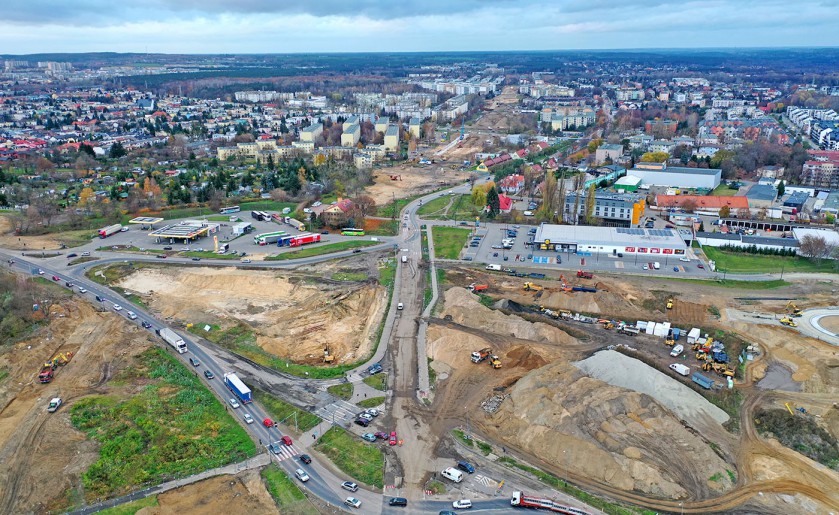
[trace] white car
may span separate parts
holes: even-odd
[[[463,499],[455,501],[452,504],[453,508],[458,509],[468,509],[472,507],[472,505],[471,500],[467,499]]]
[[[44,275],[44,271],[40,269],[38,271],[39,276],[40,275]]]
[[[87,292],[87,290],[85,288],[81,287],[78,288],[79,293],[83,293],[82,294]]]
[[[644,264],[642,268],[644,270],[649,270],[649,266],[646,264]]]
[[[297,469],[295,472],[295,476],[302,482],[306,482],[310,479],[307,473],[301,469]]]
[[[52,398],[48,406],[47,411],[51,413],[55,412],[61,406],[63,402],[61,398],[57,397],[56,398]]]
[[[684,256],[679,258],[679,260],[683,262],[690,262],[690,259],[687,257]]]
[[[121,311],[123,309],[120,305],[116,304],[114,304],[114,308],[113,306],[114,311]]]
[[[360,508],[361,504],[361,501],[357,499],[352,497],[348,497],[344,502],[344,504],[350,507],[356,508]]]
[[[133,312],[132,311],[128,311],[126,314],[129,319],[133,320],[137,319],[137,315]]]
[[[245,413],[243,416],[244,421],[248,424],[250,424],[254,423],[254,419],[249,413]]]
[[[240,407],[240,405],[236,399],[232,398],[228,399],[228,403],[229,403],[231,407],[235,409]]]

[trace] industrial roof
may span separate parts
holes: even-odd
[[[617,228],[609,227],[558,225],[542,223],[535,234],[535,241],[540,242],[549,241],[553,243],[581,243],[589,245],[630,246],[655,246],[685,249],[686,245],[677,232],[670,229]]]
[[[634,186],[638,186],[641,182],[643,180],[635,176],[630,175],[626,175],[618,179],[615,183],[615,185]]]
[[[793,233],[796,239],[800,241],[805,236],[821,237],[825,239],[826,243],[829,245],[839,246],[839,233],[831,229],[820,229],[796,227],[797,228],[793,228]]]
[[[656,205],[660,207],[678,207],[683,206],[687,201],[692,201],[696,208],[720,208],[727,205],[730,209],[748,208],[748,198],[740,196],[709,196],[687,195],[656,195]]]
[[[127,223],[134,224],[148,224],[153,225],[160,222],[164,220],[163,218],[153,217],[136,217],[132,219]]]
[[[220,224],[216,223],[193,220],[188,220],[175,225],[167,225],[160,229],[150,232],[149,236],[164,238],[185,239],[189,239],[194,238],[213,229],[217,229]]]

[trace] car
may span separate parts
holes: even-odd
[[[376,408],[369,408],[365,410],[365,411],[374,417],[377,417],[380,413],[380,411]]]
[[[354,420],[354,423],[358,425],[363,427],[367,427],[369,425],[370,421],[362,418],[358,418]]]
[[[173,250],[173,247],[169,246],[165,246],[164,245],[163,250]]]
[[[398,302],[400,303],[397,303],[397,310],[403,310],[404,308],[404,304],[402,302]]]
[[[690,262],[690,259],[688,257],[684,256],[683,256],[679,258],[680,261],[685,262]]]
[[[649,266],[646,264],[645,263],[642,267],[643,270],[649,270]]]
[[[322,231],[321,233],[322,235],[326,235],[330,234],[329,231]]]
[[[87,290],[85,288],[81,287],[78,288],[79,293],[81,293],[83,294],[87,292]]]
[[[703,264],[702,263],[698,263],[700,264],[697,264],[697,268],[702,269],[704,269],[705,268]]]
[[[350,507],[356,508],[360,508],[361,504],[361,501],[355,498],[351,497],[347,497],[344,502],[344,504]]]
[[[250,263],[253,262],[249,259],[243,259],[242,258],[241,263]]]
[[[267,428],[269,428],[274,427],[275,423],[269,418],[265,418],[262,423]]]
[[[353,249],[352,253],[361,253],[362,251],[361,249],[357,248],[355,249]]]
[[[492,245],[491,249],[499,250],[503,248],[501,245],[495,244],[497,245]]]
[[[370,433],[365,433],[361,435],[362,439],[369,442],[374,442],[378,439],[377,438],[374,434]]]
[[[362,419],[369,421],[372,421],[373,417],[373,416],[366,412],[361,412],[363,413],[358,414],[357,418]]]
[[[390,498],[388,502],[389,506],[403,506],[401,507],[407,506],[408,502],[406,498],[398,497],[393,497],[395,498]]]
[[[306,482],[310,479],[307,473],[301,469],[297,469],[295,472],[295,476],[302,482]]]
[[[199,261],[202,259],[199,257],[191,257],[192,261]]]
[[[673,269],[674,272],[678,272],[679,270],[678,266],[674,266]]]
[[[459,225],[463,226],[467,226],[468,224],[468,222],[462,221],[458,223],[460,224]]]
[[[83,257],[88,257],[90,256],[90,252],[84,252],[80,255]]]
[[[120,229],[120,232],[127,232],[129,231],[129,227],[125,226]]]
[[[147,321],[142,321],[141,324],[142,327],[148,329],[152,327],[152,325]]]
[[[209,370],[204,370],[204,376],[208,379],[212,379],[214,378],[214,374]]]
[[[58,276],[53,275],[52,278],[52,280],[57,282],[61,280],[60,279]]]
[[[382,372],[383,368],[381,364],[380,363],[376,363],[367,368],[367,372],[371,375],[373,375]]]
[[[393,446],[397,444],[397,433],[394,431],[392,431],[389,436],[389,445]]]
[[[292,445],[292,441],[291,437],[287,435],[283,435],[281,438],[282,443],[286,446],[290,446]]]
[[[382,432],[375,432],[374,435],[377,438],[384,440],[388,439],[389,436],[388,433]]]
[[[131,311],[127,311],[126,314],[127,317],[132,320],[136,320],[137,319],[137,315],[133,312]]]
[[[70,258],[76,257],[79,255],[75,253],[70,253],[65,257]]]
[[[52,398],[48,406],[47,411],[51,413],[55,412],[63,403],[62,399],[59,397],[55,397],[57,398]]]
[[[183,247],[179,250],[182,251],[188,251],[191,249],[188,247]]]
[[[38,275],[44,275],[44,271],[40,269],[38,271]]]
[[[472,507],[472,505],[471,500],[467,499],[459,499],[461,500],[457,500],[452,503],[453,508],[458,509],[468,509]]]
[[[475,468],[471,463],[463,461],[458,461],[457,463],[457,467],[461,470],[470,474],[474,473],[475,472]]]
[[[277,455],[281,454],[282,450],[281,445],[280,447],[279,442],[277,442],[269,444],[268,449],[276,455]]]
[[[191,356],[188,360],[191,365],[195,367],[196,367],[200,366],[200,362],[197,358],[193,358]]]
[[[103,303],[104,299],[98,295],[96,295],[96,300]]]
[[[300,461],[305,464],[311,464],[312,460],[310,456],[307,454],[301,454],[299,457]]]
[[[114,304],[113,307],[114,311],[121,311],[123,308],[118,304]]]
[[[243,418],[243,419],[247,424],[251,424],[254,423],[254,419],[251,414],[247,413],[244,413]]]
[[[354,492],[356,492],[359,488],[357,484],[353,482],[349,481],[346,481],[341,484],[342,488],[349,491]]]
[[[454,511],[448,510],[441,510],[438,515],[456,515]]]
[[[161,254],[159,254],[155,256],[156,258],[160,259],[164,259],[168,256]]]
[[[230,398],[229,397],[228,402],[233,409],[236,409],[240,407],[240,405],[238,401],[234,398]]]

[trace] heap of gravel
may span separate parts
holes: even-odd
[[[615,351],[607,350],[599,352],[584,360],[573,364],[585,373],[608,384],[647,394],[669,409],[682,420],[701,419],[704,415],[708,415],[721,424],[729,420],[729,415],[711,403],[699,394],[678,381],[638,360]]]

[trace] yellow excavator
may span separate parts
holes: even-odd
[[[523,289],[526,291],[539,291],[543,290],[543,287],[531,282],[525,282],[523,285]]]
[[[791,310],[789,317],[801,317],[802,315],[802,310],[798,308],[794,302],[790,300],[786,306],[786,307]]]
[[[789,317],[785,317],[779,320],[779,321],[782,325],[790,327],[797,327],[797,323],[790,318]]]

